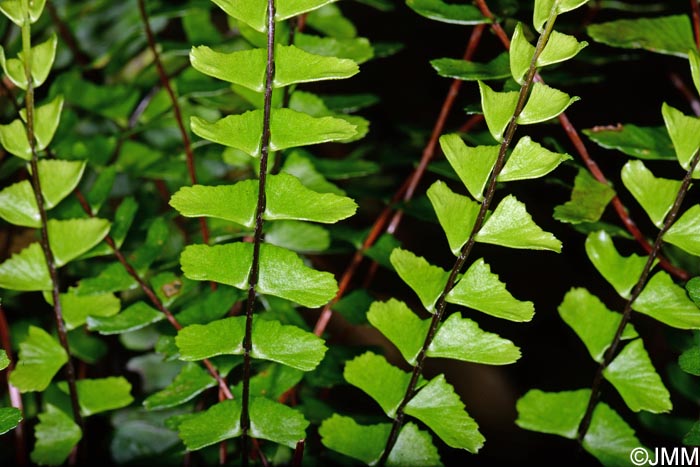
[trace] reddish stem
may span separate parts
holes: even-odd
[[[700,50],[700,7],[698,4],[698,0],[690,0],[691,6],[693,27],[696,46]]]

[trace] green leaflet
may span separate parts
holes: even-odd
[[[463,4],[448,4],[440,0],[406,0],[406,4],[417,13],[427,18],[437,21],[454,24],[467,25],[472,25],[489,22],[475,6]]]
[[[46,389],[54,376],[68,360],[65,350],[61,346],[54,338],[41,328],[30,326],[27,337],[19,346],[19,359],[14,370],[10,376],[10,382],[22,392],[41,391]]]
[[[686,116],[681,112],[665,103],[662,104],[662,113],[666,127],[674,147],[678,161],[685,170],[689,170],[691,160],[700,147],[700,120],[695,117]],[[700,169],[697,167],[693,174],[694,178],[700,178]]]
[[[606,207],[615,195],[615,191],[609,186],[599,182],[585,169],[580,169],[575,179],[570,201],[555,207],[553,217],[560,221],[575,224],[586,222],[595,222],[599,221]]]
[[[318,193],[307,188],[294,176],[283,173],[268,176],[266,188],[267,203],[263,219],[270,220],[301,220],[324,223],[333,223],[351,216],[355,213],[357,205],[349,198],[331,193]],[[232,185],[208,186],[199,185],[181,188],[171,199],[170,204],[184,216],[191,217],[208,216],[232,221],[249,228],[254,227],[259,185],[257,180],[245,180]]]
[[[589,1],[587,0],[536,0],[535,2],[533,16],[533,24],[536,30],[541,33],[543,32],[544,25],[552,13],[556,2],[556,14],[564,13],[578,8]]]
[[[217,52],[206,46],[193,47],[189,57],[193,67],[204,74],[260,92],[264,92],[267,55],[267,49],[254,49],[225,53]],[[294,46],[276,45],[275,50],[275,72],[273,86],[279,88],[294,84],[324,80],[348,78],[356,74],[359,70],[358,66],[351,60],[312,54]]]
[[[236,0],[211,0],[230,16],[243,22],[261,32],[267,31],[267,0],[252,0],[244,2],[240,2]],[[335,0],[297,0],[277,2],[274,21],[282,21],[297,15],[311,11],[329,3]]]
[[[691,347],[683,352],[680,356],[678,360],[679,365],[681,369],[687,373],[691,374],[695,376],[700,376],[700,348],[696,347]]]
[[[348,59],[352,60],[358,64],[364,63],[374,57],[374,50],[368,39],[360,37],[349,39],[340,39],[328,37],[321,37],[302,33],[298,33],[295,37],[295,46],[308,52],[318,55]]]
[[[588,45],[586,41],[579,42],[572,36],[553,30],[544,48],[540,54],[536,63],[537,68],[565,61],[572,58]],[[535,51],[535,47],[530,44],[525,37],[521,23],[518,23],[512,36],[510,54],[510,67],[512,75],[516,82],[522,85],[524,82],[524,78],[531,64]]]
[[[323,445],[330,449],[361,461],[366,464],[371,465],[377,462],[382,454],[391,430],[391,424],[387,423],[372,425],[361,425],[355,422],[352,418],[334,414],[329,418],[324,420],[319,429]]]
[[[0,435],[4,434],[13,429],[21,422],[23,418],[20,410],[16,408],[12,407],[2,407],[0,410]]]
[[[448,294],[446,298],[446,302],[462,305],[475,309],[493,316],[518,322],[530,321],[534,314],[534,307],[532,302],[523,302],[516,299],[507,291],[504,283],[500,281],[497,275],[491,272],[489,265],[484,262],[483,257],[474,262],[464,274],[457,284]]]
[[[414,365],[419,352],[427,335],[430,325],[430,320],[423,320],[419,317],[404,303],[395,299],[391,299],[386,302],[373,302],[367,314],[367,320],[395,345],[409,364]]]
[[[549,393],[534,389],[529,391],[519,399],[516,406],[518,413],[516,423],[519,427],[529,430],[538,432],[558,435],[570,439],[576,439],[578,429],[585,412],[591,392],[590,389]]]
[[[31,47],[31,54],[32,58],[31,67],[31,76],[34,89],[41,86],[47,78],[55,59],[57,43],[57,38],[56,34],[52,34],[47,41]],[[11,58],[6,58],[4,48],[0,47],[0,65],[8,78],[13,84],[23,90],[26,90],[28,82],[24,67],[25,57],[23,51],[20,51],[17,59]]]
[[[39,243],[33,243],[20,252],[13,254],[11,258],[0,264],[0,287],[11,290],[28,291],[50,290],[52,285],[45,257]]]
[[[408,403],[405,410],[406,414],[413,416],[422,421],[432,430],[448,445],[455,448],[464,449],[475,454],[483,445],[484,438],[479,431],[476,422],[468,415],[462,402],[452,386],[446,382],[444,375],[438,375],[425,385]]]
[[[483,201],[483,191],[498,156],[499,146],[486,146],[468,147],[458,134],[448,134],[440,137],[440,144],[446,157],[453,168],[472,196],[478,201]]]
[[[186,326],[192,324],[205,324],[223,317],[229,312],[233,305],[243,297],[243,292],[233,288],[220,286],[216,291],[207,291],[200,294],[200,300],[187,306],[175,316],[182,326]]]
[[[52,140],[58,126],[63,105],[63,98],[59,96],[49,103],[36,108],[34,119],[35,121],[34,133],[36,146],[35,149],[38,151],[44,150]],[[17,119],[7,125],[0,125],[0,145],[12,154],[25,160],[29,161],[32,157],[32,153],[24,126],[21,120]],[[26,119],[26,111],[22,110],[20,113],[23,119]]]
[[[686,284],[686,289],[689,296],[694,303],[700,308],[700,277],[696,277],[689,280]]]
[[[332,141],[342,141],[354,136],[356,132],[356,127],[342,119],[331,117],[314,118],[304,113],[294,111],[289,109],[272,109],[270,119],[271,133],[270,150],[274,151]],[[191,122],[192,131],[199,136],[210,141],[241,150],[254,157],[260,156],[261,134],[263,110],[252,110],[239,115],[231,115],[214,123],[210,123],[198,117],[192,117]]]
[[[633,429],[612,409],[607,404],[600,402],[595,408],[590,426],[583,440],[583,448],[593,455],[605,466],[628,466],[630,462],[630,453],[635,449],[644,449],[640,441],[635,437]],[[649,459],[653,459],[653,455],[645,448]]]
[[[669,274],[663,271],[659,271],[651,278],[642,292],[632,305],[634,310],[647,315],[670,326],[682,329],[700,329],[700,314],[698,314],[698,308],[688,297],[684,289],[674,283]]]
[[[9,366],[10,362],[10,361],[5,350],[0,349],[0,370],[3,370]]]
[[[655,177],[646,167],[642,161],[628,161],[623,168],[621,174],[622,180],[625,186],[631,193],[657,227],[661,228],[667,215],[671,208],[681,187],[681,181],[659,178]]]
[[[304,371],[310,371],[317,367],[323,358],[326,348],[322,339],[293,325],[283,325],[277,321],[259,319],[254,321],[252,333],[252,346],[251,357],[273,361]]]
[[[474,226],[480,208],[478,204],[466,197],[452,192],[446,184],[440,181],[436,181],[427,191],[427,195],[431,203],[441,225],[446,235],[451,251],[458,257],[462,248],[468,240]]]
[[[88,316],[102,317],[103,318],[113,316],[120,312],[121,306],[120,300],[112,294],[88,295],[82,296],[76,294],[76,288],[71,288],[68,293],[60,294],[60,300],[63,311],[63,315],[67,330],[72,330],[81,326],[86,323]],[[52,295],[45,291],[45,298],[50,305],[53,305]]]
[[[579,100],[579,97],[571,97],[567,94],[554,88],[548,86],[540,82],[535,82],[527,102],[517,119],[517,123],[522,125],[531,124],[542,122],[556,117],[567,109],[570,105]]]
[[[0,11],[18,26],[22,27],[25,23],[28,15],[30,23],[34,23],[38,20],[42,13],[46,3],[46,0],[37,0],[26,4],[19,0],[3,0],[0,4]]]
[[[478,82],[481,96],[481,104],[487,125],[491,134],[498,143],[503,142],[503,134],[509,122],[513,116],[517,103],[518,97],[518,93],[514,91],[508,92],[497,92],[481,81]]]
[[[49,404],[46,407],[46,411],[38,414],[39,422],[35,429],[36,443],[30,455],[32,461],[37,464],[44,465],[59,465],[63,464],[75,445],[80,441],[82,434],[79,426],[67,415],[59,409]]]
[[[328,181],[318,169],[308,153],[301,149],[289,150],[287,156],[282,167],[281,172],[292,175],[299,179],[307,188],[319,193],[333,193],[342,196],[346,193],[334,184]]]
[[[628,155],[641,159],[673,159],[673,145],[667,131],[664,127],[641,127],[631,124],[626,124],[610,127],[597,127],[590,129],[584,129],[583,133],[592,141],[604,148],[618,150]]]
[[[66,197],[75,190],[83,175],[86,165],[86,161],[69,161],[56,159],[54,160],[40,160],[38,164],[40,181],[42,193],[45,201],[45,209],[51,209],[57,205]]]
[[[560,316],[565,323],[570,326],[583,342],[591,356],[597,362],[602,362],[604,354],[609,347],[620,323],[623,315],[611,311],[595,296],[583,288],[572,288],[565,296],[558,309]],[[622,340],[632,339],[639,336],[631,323],[627,324],[621,336]]]
[[[88,316],[86,320],[89,329],[98,332],[103,335],[120,334],[137,330],[159,321],[165,319],[165,315],[142,302],[137,302],[116,315],[104,317],[98,316]]]
[[[696,256],[700,256],[700,205],[695,205],[686,211],[669,229],[664,235],[663,240],[667,242],[675,245],[681,248],[687,252]]]
[[[432,466],[442,466],[437,448],[433,444],[430,434],[419,429],[417,425],[409,422],[404,425],[400,432],[396,442],[387,460],[386,466],[404,467],[403,466],[421,467],[429,465]]]
[[[611,382],[620,394],[630,409],[636,412],[643,410],[654,413],[669,412],[672,408],[669,392],[664,386],[659,375],[654,368],[644,347],[641,339],[635,339],[623,349],[603,372],[606,379]]]
[[[310,333],[292,325],[283,325],[276,321],[269,321],[255,318],[253,325],[251,357],[273,361],[304,371],[313,370],[323,358],[326,349],[321,339]],[[233,317],[223,319],[204,325],[191,325],[179,331],[175,341],[180,351],[180,359],[187,361],[200,360],[219,355],[243,355],[242,343],[245,332],[245,317]]]
[[[29,181],[24,180],[7,187],[0,192],[0,217],[13,225],[36,228],[41,227],[41,221],[39,212],[33,190]]]
[[[496,180],[503,182],[537,178],[541,177],[549,173],[558,167],[562,162],[573,159],[567,154],[562,154],[553,152],[546,149],[539,144],[533,141],[527,136],[520,139]]]
[[[399,248],[395,248],[392,252],[390,258],[391,263],[400,277],[419,297],[423,305],[429,312],[433,313],[435,305],[447,282],[449,276],[448,272],[438,267],[429,264],[424,258],[416,256],[412,252]]]
[[[430,357],[447,358],[470,362],[492,365],[503,365],[512,363],[518,360],[521,356],[519,348],[513,344],[510,340],[502,338],[496,334],[481,330],[476,322],[462,317],[458,312],[449,316],[440,326],[426,354]]]
[[[290,407],[263,397],[252,397],[250,403],[250,417],[251,421],[250,436],[257,439],[266,439],[286,446],[293,449],[299,440],[306,438],[306,429],[309,423],[300,412]],[[279,423],[282,419],[285,423]]]
[[[654,52],[673,55],[681,57],[687,57],[688,51],[695,49],[695,45],[689,17],[685,15],[677,15],[673,16],[662,16],[654,18],[643,18],[619,20],[587,26],[587,32],[593,40],[615,47],[640,49],[645,49]]]
[[[627,257],[621,256],[617,251],[610,236],[607,232],[601,230],[588,235],[585,243],[585,247],[588,257],[598,271],[614,288],[620,296],[626,299],[630,297],[631,290],[634,287],[641,275],[647,260],[646,257],[633,254]]]
[[[691,72],[692,78],[696,89],[700,94],[700,55],[697,50],[690,49],[688,58],[689,58]]]
[[[57,267],[61,267],[97,245],[107,234],[110,228],[110,224],[107,220],[96,218],[88,218],[90,219],[48,220],[48,226],[49,242],[54,258]]]
[[[475,237],[477,242],[494,244],[512,248],[519,248],[541,250],[561,251],[561,242],[550,233],[544,231],[534,223],[524,204],[519,201],[512,195],[507,195],[499,204],[493,213],[486,221]]]
[[[101,379],[81,379],[76,381],[79,401],[82,415],[87,416],[128,406],[134,400],[130,393],[131,389],[131,385],[124,377],[110,377]],[[67,383],[62,381],[58,383],[59,389],[68,395],[68,387]]]
[[[405,394],[411,378],[411,374],[389,364],[384,357],[367,352],[346,363],[343,375],[347,382],[357,387],[366,393],[381,406],[382,410],[390,417],[394,417],[397,409]]]
[[[146,398],[143,403],[144,407],[149,410],[160,410],[178,406],[192,399],[207,389],[216,386],[216,382],[211,375],[194,363],[187,363],[182,369],[172,382],[164,389]]]
[[[443,58],[432,60],[430,63],[440,76],[448,78],[458,79],[467,81],[500,79],[510,76],[509,61],[509,54],[504,52],[489,62],[484,63],[468,61],[460,59]]]
[[[242,432],[240,424],[241,410],[240,399],[222,401],[214,405],[205,411],[192,414],[185,415],[177,427],[179,436],[189,451],[194,451],[230,438],[240,436]]]
[[[293,301],[307,307],[316,307],[324,305],[336,294],[337,284],[332,274],[318,271],[305,266],[296,253],[273,245],[262,244],[260,251],[260,267],[257,288],[258,293],[273,295]],[[253,251],[253,244],[240,242],[211,247],[204,245],[190,245],[183,251],[180,262],[186,277],[196,280],[208,280],[230,285],[242,290],[247,290]]]

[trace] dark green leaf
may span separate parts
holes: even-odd
[[[199,299],[174,316],[182,326],[187,326],[191,324],[205,324],[224,317],[229,312],[236,302],[241,299],[242,294],[239,290],[228,287],[219,286],[216,291],[206,292],[199,295]]]
[[[2,407],[0,410],[0,435],[4,434],[13,429],[23,420],[22,413],[19,409],[12,407]]]
[[[444,58],[432,60],[430,63],[440,76],[450,78],[470,81],[481,80],[490,80],[504,78],[510,76],[508,53],[502,53],[492,60],[488,62],[484,63],[456,59]]]
[[[682,370],[688,373],[696,376],[700,376],[700,348],[696,347],[691,347],[683,352],[680,356],[678,362]]]
[[[575,179],[570,201],[555,207],[553,217],[560,221],[575,224],[586,222],[598,222],[606,207],[615,195],[615,191],[609,186],[599,182],[585,169],[580,169]]]
[[[366,62],[374,57],[374,50],[368,39],[360,37],[349,39],[340,39],[327,37],[323,37],[302,33],[297,33],[295,37],[295,46],[310,53],[325,56],[342,58],[352,60],[358,64]]]
[[[258,397],[265,397],[269,399],[276,400],[283,396],[285,392],[296,386],[302,379],[306,373],[288,366],[272,363],[262,368],[255,376],[251,377],[249,384],[250,395]],[[234,397],[242,397],[242,383],[238,383],[232,390]]]
[[[673,145],[666,130],[662,127],[641,127],[631,124],[626,124],[610,127],[595,127],[591,129],[584,129],[583,133],[594,142],[604,148],[618,150],[628,155],[641,159],[662,159],[667,160],[673,158]]]
[[[368,352],[362,355],[350,361],[345,365],[344,376],[346,380],[366,393],[379,404],[384,412],[390,417],[394,417],[396,411],[404,396],[412,375],[389,364],[384,357]]]
[[[212,376],[196,364],[192,363],[188,363],[183,368],[170,385],[164,389],[148,397],[143,403],[144,407],[149,410],[160,410],[178,406],[192,399],[208,388],[216,386],[216,382]]]
[[[628,48],[640,48],[659,53],[686,57],[689,50],[696,49],[689,17],[685,15],[676,15],[651,18],[626,19],[591,25],[587,27],[587,32],[593,40],[615,47]]]
[[[481,258],[474,262],[464,274],[457,284],[449,293],[446,299],[449,303],[453,303],[469,307],[497,317],[517,322],[530,321],[534,314],[534,307],[532,302],[523,302],[516,299],[507,291],[504,283],[500,281],[498,275],[492,273],[489,265]]]
[[[54,338],[41,328],[30,325],[27,338],[19,345],[19,361],[10,376],[10,382],[22,392],[41,391],[46,389],[56,373],[68,360],[65,350]]]
[[[364,289],[357,289],[344,296],[334,304],[332,305],[332,309],[340,314],[349,322],[354,325],[367,324],[368,312],[373,301],[372,296]]]
[[[462,25],[472,25],[489,22],[474,5],[462,4],[450,4],[446,3],[441,0],[407,0],[406,2],[409,7],[422,16],[437,21]]]
[[[452,386],[446,382],[444,375],[438,375],[424,386],[408,403],[405,410],[406,414],[413,416],[422,421],[432,430],[448,445],[454,448],[466,449],[470,452],[475,453],[482,447],[485,439],[478,429],[476,422],[468,415],[462,402]]]
[[[151,324],[165,319],[165,315],[142,302],[137,302],[116,315],[107,317],[103,317],[87,316],[87,324],[89,329],[104,335],[119,334],[132,331],[143,328]]]
[[[700,445],[700,420],[694,424],[690,430],[683,438],[683,444],[687,446],[696,446]]]

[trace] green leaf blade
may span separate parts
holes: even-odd
[[[406,304],[395,299],[391,299],[386,302],[374,302],[370,307],[367,317],[368,321],[383,334],[396,346],[407,361],[413,365],[427,335],[430,325],[429,321],[420,319]]]
[[[439,220],[441,226],[446,234],[451,251],[458,257],[462,248],[466,243],[475,224],[479,209],[479,205],[466,197],[455,193],[444,183],[440,181],[436,181],[427,191],[427,195]]]
[[[585,243],[585,247],[588,257],[598,271],[614,288],[622,298],[629,298],[632,289],[640,277],[647,260],[647,258],[642,256],[632,254],[627,257],[621,256],[617,251],[609,234],[604,231],[598,231],[588,235]]]
[[[252,335],[252,346],[251,357],[268,360],[280,363],[302,371],[310,371],[316,368],[325,355],[326,349],[322,339],[293,325],[283,325],[276,321],[258,319],[254,321]]]
[[[26,340],[20,344],[19,361],[10,376],[10,382],[22,392],[42,391],[46,389],[54,376],[68,360],[66,352],[56,340],[42,329],[34,326],[30,326]]]
[[[329,418],[324,420],[319,429],[323,445],[328,448],[371,465],[377,462],[383,453],[391,428],[391,424],[387,423],[372,425],[361,425],[355,422],[352,418],[334,414]]]
[[[384,357],[367,352],[346,363],[344,371],[344,376],[347,382],[357,387],[366,393],[379,404],[382,409],[389,417],[393,417],[404,396],[411,377],[410,373],[405,372],[389,364]]]
[[[449,273],[441,268],[431,265],[423,258],[415,255],[411,252],[400,248],[396,248],[391,252],[390,260],[396,271],[404,282],[418,295],[424,307],[430,312],[434,312],[434,307],[446,284],[448,279]]]
[[[32,461],[41,465],[62,465],[74,447],[82,439],[82,434],[79,426],[67,415],[52,405],[48,405],[47,411],[38,415],[39,423],[36,427],[35,432],[37,440],[33,450],[30,455]]]
[[[681,181],[659,178],[655,177],[646,167],[642,161],[629,161],[624,166],[621,173],[622,180],[625,186],[632,194],[656,226],[661,229],[667,214],[670,210],[681,187]]]
[[[674,283],[670,275],[664,271],[658,271],[649,281],[637,299],[631,306],[634,310],[647,315],[670,326],[682,329],[700,329],[700,315],[697,307],[688,297],[684,289]]]

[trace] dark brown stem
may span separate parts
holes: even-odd
[[[292,463],[292,467],[301,467],[302,465],[305,446],[305,440],[301,440],[297,442],[294,453]]]
[[[396,203],[401,200],[407,201],[411,199],[430,162],[434,156],[440,134],[443,132],[446,122],[462,84],[462,80],[454,79],[451,84],[432,131],[431,136],[423,151],[420,162],[417,167],[394,196],[390,205],[385,208],[375,221],[361,248],[355,252],[350,263],[346,268],[340,281],[338,291],[332,301],[324,306],[314,328],[314,332],[317,336],[321,336],[325,330],[332,315],[332,307],[348,290],[352,279],[364,257],[365,251],[375,243],[385,229]],[[472,32],[463,57],[464,60],[470,60],[473,56],[480,41],[485,25],[477,25]],[[401,218],[401,211],[397,211],[391,222],[398,225]]]
[[[692,19],[694,34],[695,41],[697,49],[700,49],[700,7],[698,4],[698,0],[690,0],[692,15]]]
[[[486,215],[495,195],[497,178],[505,164],[507,153],[518,126],[517,121],[525,105],[535,78],[536,70],[536,63],[550,36],[556,19],[556,10],[553,10],[538,41],[527,73],[520,90],[514,111],[505,130],[497,158],[488,180],[486,192],[474,225],[467,240],[451,270],[445,286],[436,303],[434,312],[426,338],[416,360],[407,389],[403,398],[397,409],[386,445],[378,464],[385,465],[397,439],[402,426],[406,406],[414,395],[422,370],[428,349],[434,338],[445,312],[448,293],[452,290],[463,267],[467,260],[476,241],[476,236],[484,223]]]
[[[261,147],[261,154],[256,212],[256,220],[253,244],[253,253],[251,269],[248,280],[248,290],[245,333],[243,344],[244,354],[244,362],[242,388],[242,406],[241,417],[242,439],[242,461],[244,466],[248,466],[248,432],[250,428],[249,406],[250,390],[250,375],[252,343],[252,327],[256,296],[256,289],[259,273],[260,250],[263,242],[263,217],[266,207],[266,191],[267,169],[271,134],[270,130],[273,84],[275,69],[274,41],[275,37],[275,0],[267,0],[267,58],[262,130]]]
[[[70,50],[72,52],[76,62],[82,67],[86,67],[91,63],[91,59],[79,46],[72,32],[61,18],[51,0],[46,0],[46,7],[52,20],[53,24],[61,38],[66,44]]]
[[[602,361],[599,365],[595,374],[587,407],[578,430],[578,440],[581,444],[590,426],[595,407],[600,397],[601,387],[604,371],[613,360],[622,339],[623,332],[631,317],[632,307],[635,301],[639,296],[647,283],[651,271],[657,258],[663,242],[663,237],[676,219],[691,183],[693,174],[700,160],[700,149],[694,156],[682,182],[680,189],[672,206],[664,221],[663,225],[656,238],[652,249],[648,257],[642,272],[626,303],[622,313],[622,318],[610,346],[605,353]]]
[[[606,184],[610,183],[590,155],[587,150],[577,131],[564,112],[558,118],[565,132],[574,146],[588,169],[597,181]],[[615,211],[625,227],[645,251],[650,252],[652,247],[630,216],[620,199],[616,194],[611,203]],[[484,16],[492,20],[491,27],[493,31],[502,43],[506,50],[510,50],[510,40],[504,30],[496,21],[495,17],[484,0],[476,0],[476,4]],[[688,280],[690,276],[686,271],[673,265],[659,254],[658,260],[662,268],[681,280]],[[539,74],[535,74],[535,80],[545,83]]]
[[[167,73],[162,63],[155,38],[150,23],[144,0],[138,0],[140,14],[146,34],[148,44],[153,56],[155,66],[158,73],[161,84],[166,91],[171,101],[176,122],[178,128],[182,138],[186,159],[187,169],[191,184],[196,186],[197,182],[193,151],[189,134],[185,127],[178,99],[172,87]],[[209,244],[209,233],[206,218],[200,216],[199,221],[204,244]]]
[[[2,305],[0,302],[0,343],[10,359],[10,363],[5,372],[9,397],[12,406],[18,409],[24,415],[23,404],[21,394],[17,388],[10,383],[10,376],[15,366],[15,359],[12,354],[12,349],[10,335],[10,331]],[[15,442],[15,460],[17,464],[21,466],[28,465],[28,460],[25,441],[25,422],[23,418],[14,430]]]
[[[127,272],[137,283],[148,299],[159,311],[163,313],[170,324],[178,331],[182,329],[182,325],[177,320],[173,314],[162,302],[158,297],[155,292],[146,282],[128,261],[111,236],[107,235],[104,240],[112,250],[119,263],[124,267]],[[203,363],[210,374],[217,382],[220,390],[225,395],[227,399],[233,399],[233,396],[225,380],[208,359],[203,359]],[[75,192],[77,198],[83,209],[90,217],[95,217],[91,209],[83,194],[78,189]]]
[[[41,188],[38,162],[39,158],[36,147],[34,128],[34,114],[35,108],[33,79],[31,73],[32,58],[31,49],[31,34],[28,16],[22,28],[22,46],[25,59],[24,64],[27,87],[25,98],[26,106],[26,131],[32,157],[30,161],[31,171],[31,181],[37,206],[39,211],[41,222],[41,235],[40,244],[44,254],[52,286],[51,291],[53,302],[54,316],[60,343],[66,353],[67,361],[65,368],[65,375],[69,389],[72,410],[75,423],[84,431],[84,426],[79,405],[74,366],[71,358],[66,329],[63,318],[60,297],[60,287],[56,264],[50,245],[48,229],[48,219]]]

